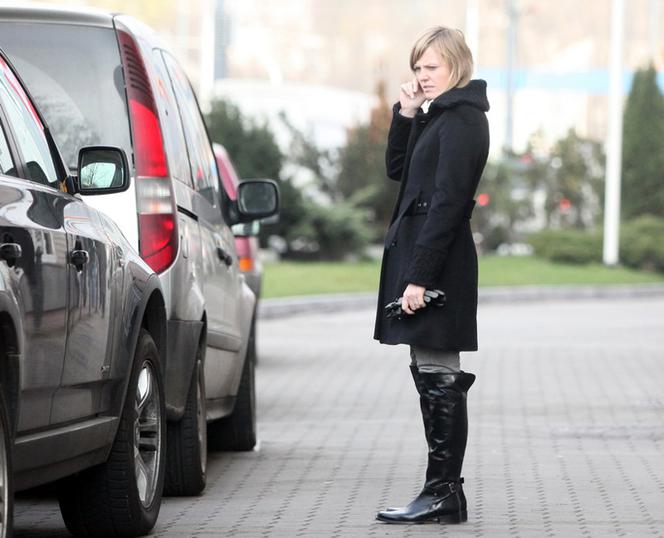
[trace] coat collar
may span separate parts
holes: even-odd
[[[429,109],[429,113],[434,112],[435,109],[443,110],[451,108],[464,104],[472,106],[484,112],[489,111],[489,104],[486,93],[487,86],[486,81],[479,79],[473,79],[465,87],[456,87],[444,92],[433,100]]]

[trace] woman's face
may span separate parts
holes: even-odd
[[[430,100],[435,98],[448,89],[451,72],[447,62],[443,59],[441,55],[429,47],[424,52],[418,61],[414,64],[414,72],[417,79],[426,99]]]

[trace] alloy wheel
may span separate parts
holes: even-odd
[[[136,414],[134,429],[134,453],[136,482],[141,503],[146,507],[150,506],[155,496],[157,487],[158,469],[162,447],[161,442],[161,433],[162,425],[160,415],[160,400],[157,381],[150,361],[145,361],[141,367],[136,386],[135,408]]]

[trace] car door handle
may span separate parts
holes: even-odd
[[[232,266],[233,260],[232,256],[227,253],[222,247],[217,246],[216,249],[218,257],[228,266]]]
[[[88,263],[89,259],[89,253],[85,250],[72,250],[70,253],[70,257],[69,262],[73,265],[80,271],[84,264]]]
[[[22,250],[20,245],[16,243],[2,243],[0,246],[0,258],[6,260],[11,266],[16,260],[22,256]]]

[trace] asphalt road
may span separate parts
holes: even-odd
[[[353,313],[328,313],[262,321],[259,327],[259,449],[250,453],[222,453],[210,455],[207,493],[198,498],[166,498],[153,535],[161,537],[216,536],[336,536],[340,537],[391,536],[664,536],[664,298],[655,298],[482,305],[480,309],[480,352],[462,355],[462,368],[479,376],[469,395],[470,435],[464,471],[470,521],[460,526],[390,526],[374,521],[375,511],[387,505],[403,504],[420,490],[426,455],[417,400],[408,368],[408,349],[382,346],[371,340],[373,313],[365,308]],[[19,499],[16,509],[16,536],[68,536],[55,503],[46,492]]]

